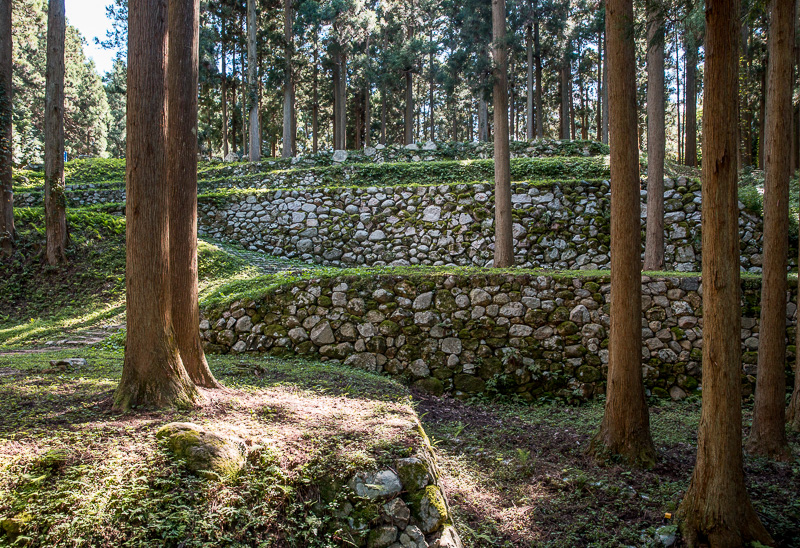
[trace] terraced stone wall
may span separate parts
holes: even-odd
[[[348,187],[242,192],[214,200],[201,200],[199,207],[200,233],[216,238],[236,242],[252,250],[329,266],[378,265],[430,265],[487,266],[493,257],[493,186],[485,183],[407,187]],[[531,268],[596,270],[609,268],[609,215],[610,197],[608,181],[588,180],[512,184],[516,265]],[[682,178],[665,182],[666,270],[699,271],[701,266],[700,211],[700,184]],[[762,220],[742,210],[740,220],[742,268],[751,272],[761,272]],[[642,191],[642,220],[646,215],[646,191]]]
[[[400,377],[429,392],[464,397],[477,394],[509,394],[528,400],[556,397],[571,401],[582,401],[604,393],[608,362],[608,341],[610,284],[607,277],[571,277],[501,274],[406,276],[381,275],[320,278],[284,286],[256,301],[235,302],[221,310],[205,311],[200,328],[207,352],[244,352],[293,353],[343,361],[347,365]],[[642,360],[645,385],[651,394],[681,399],[697,390],[702,380],[702,289],[698,277],[643,278]],[[759,281],[747,280],[743,284],[742,322],[743,378],[746,393],[753,390],[758,343]],[[796,288],[789,297],[787,336],[792,337],[796,311]],[[787,363],[787,375],[791,375],[792,363]]]

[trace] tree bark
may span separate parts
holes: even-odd
[[[652,1],[648,3],[647,40],[647,140],[648,162],[647,193],[647,208],[644,270],[649,271],[663,270],[664,264],[664,181],[665,135],[664,42],[665,36],[663,16],[659,5]]]
[[[45,197],[46,255],[48,263],[52,266],[66,262],[67,231],[64,168],[64,93],[65,53],[64,49],[66,25],[64,0],[50,0],[48,10],[47,57],[45,111]]]
[[[409,68],[405,72],[405,105],[404,128],[404,145],[412,144],[414,141],[414,136],[413,132],[414,126],[414,112],[413,89],[413,72]]]
[[[125,411],[142,407],[163,407],[173,405],[191,405],[200,397],[183,365],[176,342],[172,319],[169,259],[169,189],[166,183],[166,85],[167,7],[166,0],[130,0],[128,17],[127,134],[126,194],[127,198],[126,259],[127,338],[122,376],[114,397],[114,410]]]
[[[334,68],[333,72],[334,82],[334,150],[344,150],[346,146],[346,57],[340,45],[336,45],[334,55]]]
[[[535,138],[534,88],[533,47],[533,5],[532,0],[528,0],[529,20],[526,25],[526,44],[527,64],[526,68],[527,82],[527,105],[526,113],[527,117],[526,130],[526,136],[529,141]]]
[[[492,0],[492,20],[493,38],[492,51],[494,63],[494,82],[493,91],[495,194],[495,232],[494,267],[499,268],[514,266],[514,254],[512,228],[512,218],[508,113],[508,80],[506,32],[506,9],[505,0]]]
[[[232,46],[232,56],[231,60],[232,64],[232,101],[231,124],[231,148],[233,153],[237,154],[237,146],[238,136],[236,120],[237,102],[237,75],[236,64],[237,60],[236,53],[236,43],[234,39]]]
[[[603,119],[602,112],[604,103],[602,98],[603,88],[603,63],[604,59],[603,52],[603,32],[601,28],[598,32],[598,40],[597,44],[598,52],[597,83],[597,98],[596,121],[596,139],[599,143],[602,139],[602,123]]]
[[[293,154],[292,146],[295,129],[293,116],[294,92],[293,69],[292,65],[293,47],[293,19],[292,0],[284,0],[284,38],[285,42],[284,49],[285,62],[284,73],[283,129],[282,152],[282,158],[291,158]],[[255,0],[247,0],[251,2]]]
[[[682,146],[681,106],[680,56],[680,53],[678,37],[678,29],[676,25],[675,32],[675,59],[676,63],[675,67],[676,85],[676,109],[677,131],[677,143],[678,163],[683,163]]]
[[[565,52],[561,62],[560,95],[560,139],[570,139],[570,94],[571,86],[570,63],[568,53]]]
[[[247,5],[248,60],[249,106],[249,141],[250,161],[256,162],[261,160],[261,143],[259,107],[258,64],[257,41],[257,23],[256,0],[248,0]]]
[[[590,452],[598,456],[617,455],[634,467],[651,467],[655,464],[656,454],[650,434],[649,417],[642,377],[641,358],[641,235],[637,133],[636,90],[632,0],[608,0],[606,16],[610,81],[611,147],[611,311],[608,381],[604,416],[600,429],[591,442]]]
[[[697,167],[697,97],[696,80],[698,57],[698,45],[696,36],[693,34],[687,37],[685,48],[686,54],[685,64],[686,66],[686,74],[685,89],[686,93],[685,108],[685,165],[692,167]],[[687,33],[692,32],[687,29]]]
[[[748,452],[782,460],[791,459],[785,428],[786,360],[786,309],[789,223],[788,218],[789,188],[791,173],[792,90],[795,6],[790,0],[772,0],[768,46],[769,52],[767,103],[767,125],[765,131],[765,160],[763,260],[757,377],[752,428],[746,446]]]
[[[761,524],[751,504],[745,487],[742,450],[741,371],[740,244],[738,226],[739,217],[737,191],[737,110],[733,107],[738,99],[739,0],[708,0],[706,4],[706,50],[704,94],[702,188],[704,203],[702,221],[703,318],[704,322],[702,411],[698,433],[697,459],[691,482],[676,515],[687,546],[743,546],[752,540],[773,546],[772,540]]]
[[[539,19],[538,14],[534,10],[535,15],[534,22],[534,39],[535,77],[535,106],[536,118],[535,122],[536,126],[536,138],[540,139],[544,137],[544,117],[543,102],[542,79],[542,62],[540,41],[539,28]]]
[[[221,62],[222,68],[221,81],[222,103],[222,130],[223,152],[223,161],[228,156],[229,152],[228,119],[227,88],[227,55],[225,49],[226,44],[225,31],[225,22],[221,17]]]
[[[12,4],[10,0],[0,1],[0,252],[7,257],[13,253],[15,236],[13,204],[13,107],[13,92],[12,77],[13,73],[12,42]]]
[[[435,140],[435,127],[434,104],[435,71],[434,60],[433,42],[434,38],[433,33],[433,29],[430,30],[430,45],[431,49],[429,53],[430,78],[429,87],[429,115],[430,137],[431,142]]]
[[[605,62],[603,66],[602,115],[602,143],[607,144],[609,143],[609,92],[608,67],[609,63],[607,30],[606,30],[603,43]]]
[[[247,102],[248,87],[246,81],[245,66],[246,68],[245,57],[245,49],[243,46],[240,50],[241,82],[241,111],[242,123],[241,127],[242,133],[242,152],[243,160],[249,153],[249,125],[246,118],[247,114]]]
[[[169,0],[168,60],[167,179],[170,189],[169,212],[169,267],[172,302],[171,309],[175,338],[182,362],[191,380],[197,385],[211,388],[219,386],[208,366],[202,347],[199,330],[200,317],[198,295],[197,234],[197,138],[199,43],[199,0]]]
[[[796,356],[795,361],[795,378],[793,390],[787,412],[787,421],[790,428],[796,432],[800,432],[800,360]],[[796,17],[795,21],[796,25],[796,41],[800,40],[800,0],[796,0]],[[795,74],[795,79],[800,73],[800,44],[796,44],[795,54],[797,70]],[[795,132],[800,131],[800,107],[796,111]],[[800,321],[796,327],[795,342],[796,344],[800,342]],[[795,140],[800,141],[797,135],[795,135]],[[797,161],[800,162],[800,156]],[[798,283],[800,287],[800,279]]]
[[[312,150],[313,154],[317,154],[318,150],[318,127],[319,109],[318,86],[318,61],[318,54],[317,35],[315,31],[314,40],[313,78],[312,103],[313,101],[312,110]]]

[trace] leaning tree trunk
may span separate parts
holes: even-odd
[[[647,136],[648,165],[647,188],[647,207],[644,270],[649,271],[663,270],[664,265],[664,181],[665,135],[664,44],[665,34],[663,17],[661,13],[661,7],[652,1],[648,5],[647,38]]]
[[[404,128],[404,145],[412,144],[414,141],[413,131],[414,125],[414,113],[413,90],[413,72],[409,68],[405,72],[405,92],[405,105]]]
[[[782,460],[790,459],[791,455],[785,431],[786,355],[786,308],[789,224],[788,219],[789,189],[791,173],[792,90],[794,34],[794,3],[788,0],[772,0],[768,46],[769,50],[766,141],[764,200],[763,264],[757,377],[752,428],[746,446],[748,452]]]
[[[67,231],[64,168],[64,114],[65,36],[66,25],[64,0],[50,0],[48,10],[46,90],[45,103],[45,194],[46,256],[48,262],[51,266],[66,262]]]
[[[294,99],[294,89],[292,59],[293,51],[293,21],[292,0],[284,0],[284,13],[285,17],[284,26],[284,35],[285,45],[284,54],[285,58],[284,79],[283,125],[283,137],[282,158],[290,158],[293,156],[292,145],[295,128],[294,127],[293,107]],[[248,0],[252,2],[255,0]]]
[[[742,546],[751,541],[772,545],[772,540],[760,522],[751,504],[745,487],[742,450],[741,369],[740,247],[738,226],[737,169],[737,110],[730,106],[736,104],[738,93],[739,0],[706,0],[706,50],[704,94],[702,188],[704,203],[702,221],[703,325],[703,401],[698,435],[697,458],[691,481],[677,514],[683,536],[688,546]]]
[[[635,68],[632,0],[608,0],[606,16],[610,81],[609,103],[611,118],[611,296],[608,382],[604,417],[599,431],[592,440],[590,451],[598,456],[617,455],[633,466],[653,467],[656,455],[649,428],[649,417],[642,377],[641,358],[641,235]]]
[[[494,138],[495,196],[495,232],[494,267],[499,268],[514,266],[514,254],[512,228],[512,209],[511,200],[508,101],[508,78],[506,32],[506,9],[505,0],[492,0],[492,13],[494,76],[493,96]]]
[[[12,96],[13,92],[12,83],[13,68],[12,49],[12,1],[6,0],[0,2],[0,252],[7,257],[13,253],[15,235],[13,205],[13,184],[12,171],[13,167],[12,104]]]
[[[134,408],[192,404],[200,398],[195,386],[184,368],[176,342],[172,319],[169,262],[169,189],[166,183],[166,85],[167,6],[165,0],[130,0],[128,18],[127,154],[126,185],[127,206],[126,243],[126,277],[127,337],[122,377],[114,397],[114,409],[124,411]]]
[[[256,0],[248,0],[247,9],[248,54],[249,114],[249,141],[250,161],[255,162],[259,161],[261,157],[261,142],[259,108],[258,62],[257,43],[257,23]]]
[[[698,46],[696,37],[693,35],[689,35],[686,46],[686,74],[685,89],[686,93],[685,108],[685,148],[684,157],[686,166],[697,167],[697,97],[696,80],[698,57]]]
[[[170,189],[169,214],[169,263],[172,318],[176,341],[184,367],[192,381],[197,385],[211,388],[219,386],[208,366],[202,347],[199,330],[200,320],[198,294],[197,229],[197,138],[199,30],[199,0],[169,0],[169,39],[168,62],[167,179]]]

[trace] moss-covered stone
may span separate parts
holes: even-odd
[[[437,396],[443,395],[444,391],[444,385],[442,381],[435,377],[427,377],[418,380],[412,384],[414,387],[424,392]]]
[[[178,457],[184,461],[189,469],[208,479],[236,476],[245,464],[245,454],[244,445],[241,440],[207,431],[197,425],[190,423],[170,423],[160,428],[156,434],[157,439],[166,440],[167,447]]]

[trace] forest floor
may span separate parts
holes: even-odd
[[[67,351],[0,356],[0,521],[13,517],[25,523],[21,540],[31,546],[198,546],[202,545],[337,546],[335,539],[315,534],[325,525],[311,508],[321,500],[313,479],[327,470],[340,470],[345,475],[360,467],[390,462],[409,448],[408,425],[420,419],[435,448],[447,494],[465,547],[504,547],[659,546],[657,538],[675,531],[664,514],[674,511],[688,482],[695,458],[700,402],[651,402],[652,431],[661,458],[653,471],[632,470],[619,464],[599,464],[583,453],[603,414],[601,401],[574,408],[555,403],[531,406],[505,401],[462,401],[413,393],[394,380],[330,364],[255,356],[209,356],[210,366],[228,390],[206,391],[207,403],[199,408],[119,415],[111,410],[112,396],[121,372],[123,352],[111,342]],[[185,471],[153,437],[160,426],[171,421],[190,421],[234,433],[255,445],[269,447],[269,455],[236,481],[209,483]],[[749,491],[760,517],[782,547],[800,546],[800,459],[782,464],[748,456],[745,462]],[[66,358],[86,358],[85,366],[55,370],[48,362]],[[800,435],[790,436],[796,456],[800,451]],[[9,536],[0,534],[0,546],[13,545]]]

